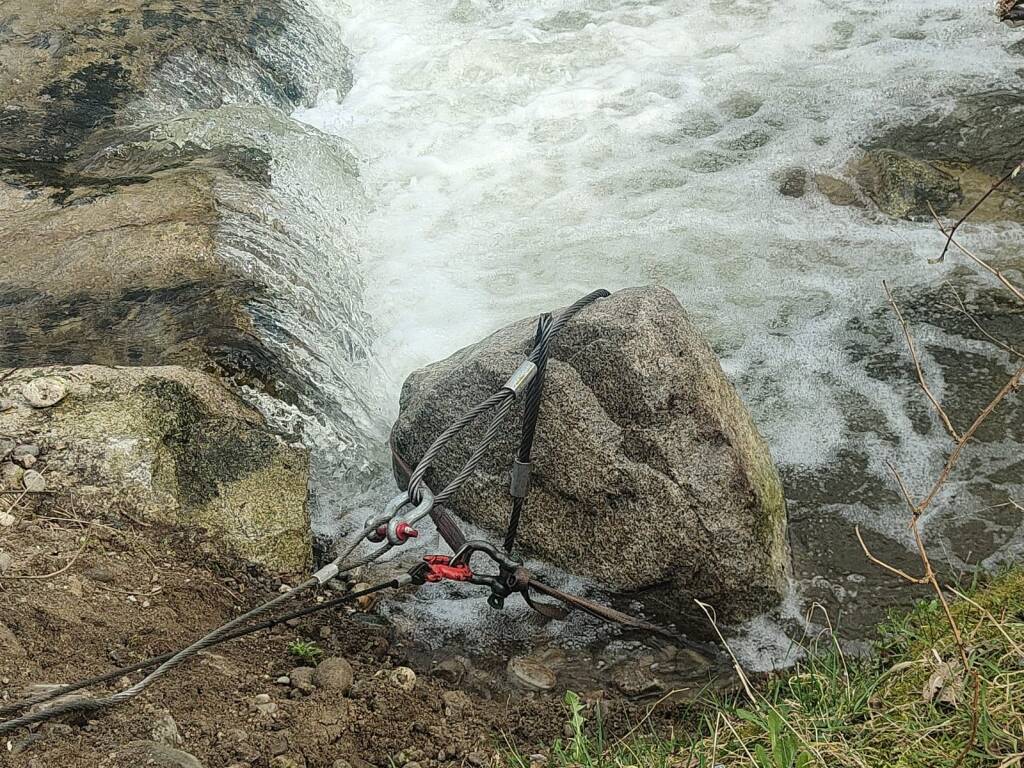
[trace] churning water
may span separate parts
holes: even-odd
[[[912,563],[905,513],[884,467],[888,460],[902,468],[912,489],[922,493],[943,462],[947,443],[921,402],[898,331],[884,305],[883,278],[910,306],[935,393],[964,405],[961,422],[1005,380],[1010,362],[989,346],[963,337],[927,313],[943,280],[953,278],[972,297],[985,290],[949,265],[928,264],[943,244],[933,225],[890,220],[868,209],[834,207],[810,184],[803,198],[780,195],[780,179],[792,167],[837,174],[873,131],[951,106],[957,94],[1015,81],[1018,60],[1004,50],[1017,34],[993,22],[989,3],[840,0],[508,1],[320,0],[341,28],[352,59],[353,87],[342,96],[329,92],[297,119],[346,141],[358,165],[366,207],[347,232],[365,288],[370,378],[357,396],[376,419],[362,420],[352,444],[381,446],[405,374],[519,317],[565,304],[594,288],[656,283],[672,288],[707,333],[783,468],[792,519],[798,595],[844,609],[855,630],[905,592],[866,563],[852,532],[859,523],[883,555]],[[1008,559],[1024,550],[1022,515],[1006,501],[1021,496],[1021,419],[1006,419],[976,447],[923,524],[937,557],[956,568]],[[1018,228],[994,225],[970,228],[971,246],[998,259],[1011,257],[1023,244]],[[353,302],[327,282],[309,287],[319,303]],[[332,181],[321,173],[310,179],[311,193]]]

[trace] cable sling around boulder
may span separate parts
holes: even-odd
[[[518,593],[533,610],[548,618],[563,618],[569,610],[581,610],[602,620],[689,643],[675,633],[612,608],[554,588],[534,576],[512,552],[528,499],[532,446],[536,435],[550,343],[578,312],[610,293],[602,288],[583,297],[555,317],[544,313],[538,320],[532,351],[500,389],[466,412],[437,436],[414,466],[404,460],[390,440],[394,463],[407,488],[388,502],[380,514],[368,517],[363,528],[338,557],[316,571],[309,579],[210,632],[182,649],[0,706],[0,718],[23,713],[0,724],[0,735],[72,713],[93,713],[131,701],[164,676],[208,648],[324,610],[334,609],[376,592],[451,580],[483,586],[489,590],[488,604],[500,610],[508,597]],[[474,473],[497,436],[510,411],[521,397],[524,403],[520,442],[510,470],[511,511],[502,546],[466,537],[453,516],[443,506]],[[428,516],[453,553],[426,555],[405,574],[324,602],[266,617],[293,600],[316,591],[340,575],[372,562],[420,535],[417,526]],[[435,458],[460,431],[487,414],[492,416],[473,452],[448,484],[435,494],[423,479]],[[107,697],[89,698],[73,694],[143,670],[152,670],[136,683]],[[485,557],[497,567],[497,574],[476,571],[473,556]],[[363,542],[380,545],[363,556],[354,555]],[[560,605],[535,599],[538,594],[557,601]]]

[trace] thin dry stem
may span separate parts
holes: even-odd
[[[901,327],[916,370],[919,383],[944,425],[947,431],[955,440],[959,440],[959,435],[939,401],[934,395],[927,383],[913,339],[907,324],[886,282],[884,280],[882,284],[886,295],[897,317]]]

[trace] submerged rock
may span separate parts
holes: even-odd
[[[1002,177],[1024,158],[1024,136],[1019,128],[1024,115],[1024,100],[1019,89],[994,89],[960,95],[951,109],[937,110],[914,122],[887,126],[864,144],[865,155],[854,161],[848,171],[856,176],[858,183],[884,213],[901,218],[931,218],[925,202],[931,201],[937,212],[956,218],[962,215]],[[974,221],[1024,221],[1024,192],[1018,180],[1004,184],[970,215]]]
[[[689,611],[694,597],[710,602],[724,619],[753,615],[780,600],[789,570],[786,511],[778,471],[744,404],[725,377],[711,348],[671,292],[658,287],[623,290],[581,312],[552,345],[536,444],[532,488],[519,539],[526,550],[619,590],[637,590],[661,586],[663,599]],[[501,386],[531,348],[536,320],[531,318],[512,325],[438,363],[413,373],[402,388],[400,416],[392,431],[396,449],[409,464],[417,462],[434,437],[470,407]],[[519,425],[510,419],[475,475],[450,504],[457,514],[494,531],[504,530],[509,514],[508,474],[519,437]],[[450,480],[474,447],[472,430],[466,430],[440,455],[426,477],[438,490]]]
[[[61,375],[67,383],[67,396],[56,405],[42,410],[19,408],[4,415],[4,430],[15,436],[30,435],[45,455],[45,477],[31,469],[21,479],[26,489],[67,491],[86,496],[99,508],[126,508],[142,518],[175,524],[206,527],[242,556],[281,570],[302,570],[310,560],[311,546],[306,502],[308,465],[306,451],[287,445],[267,427],[261,415],[208,375],[178,367],[106,368],[93,365],[52,369],[29,369],[17,372],[0,385],[5,396],[17,397],[23,383],[41,375]]]
[[[931,218],[931,208],[938,214],[945,213],[964,199],[957,179],[930,164],[890,150],[874,150],[866,153],[856,164],[855,177],[862,190],[878,207],[881,211],[895,218],[910,219]]]

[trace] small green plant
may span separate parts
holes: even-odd
[[[290,655],[307,665],[315,665],[319,657],[323,656],[323,650],[319,648],[315,642],[297,639],[288,645],[287,649]]]

